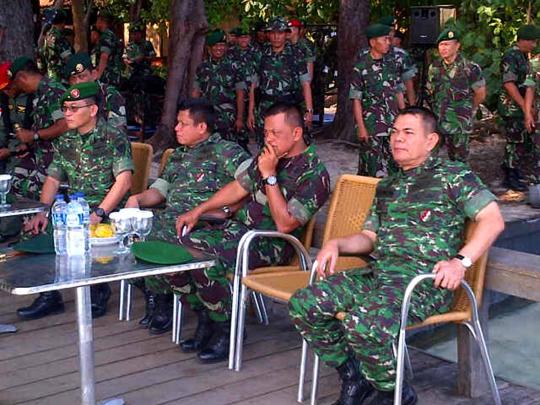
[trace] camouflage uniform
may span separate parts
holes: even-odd
[[[260,147],[264,144],[263,130],[264,124],[264,113],[269,107],[278,102],[285,102],[297,104],[301,104],[304,100],[303,96],[302,83],[311,81],[306,63],[298,63],[304,60],[302,54],[287,42],[283,50],[279,53],[275,53],[269,45],[263,49],[256,73],[255,82],[257,86],[258,102],[256,117],[256,131],[257,141]]]
[[[55,153],[54,159],[48,169],[48,175],[62,182],[68,180],[70,192],[80,191],[84,192],[86,200],[92,208],[97,207],[103,200],[113,185],[117,176],[122,172],[129,170],[133,171],[134,167],[131,156],[131,146],[124,131],[115,128],[100,118],[95,127],[91,132],[81,136],[77,130],[70,130],[63,135],[64,140]]]
[[[100,81],[96,81],[99,87],[99,91],[96,102],[99,108],[98,114],[112,126],[126,132],[127,126],[125,100],[118,90],[112,85],[103,83]]]
[[[109,29],[101,32],[101,33],[97,48],[97,61],[98,65],[102,53],[105,53],[109,55],[108,63],[100,79],[102,82],[116,86],[120,85],[122,68],[122,62],[121,58],[122,54],[121,43],[117,36]]]
[[[300,38],[295,45],[291,45],[302,55],[302,59],[304,59],[306,63],[314,63],[316,59],[316,52],[315,45],[310,41],[305,38]]]
[[[394,46],[391,46],[389,51],[387,55],[385,55],[388,59],[393,60],[397,67],[401,80],[403,84],[409,80],[413,80],[418,73],[418,69],[416,65],[414,60],[408,52],[402,48]]]
[[[131,76],[142,77],[150,76],[152,72],[150,61],[145,58],[156,58],[156,53],[152,44],[150,41],[145,40],[140,43],[137,43],[133,41],[129,42],[125,48],[123,58],[128,61],[131,72]],[[142,56],[144,58],[140,61],[136,63],[136,59]]]
[[[376,177],[381,177],[395,170],[395,164],[391,156],[389,144],[389,131],[399,109],[395,93],[403,92],[404,88],[397,65],[391,57],[386,56],[378,60],[374,60],[371,55],[370,50],[367,48],[361,51],[357,63],[355,64],[349,93],[349,98],[360,100],[362,106],[363,118],[369,137],[367,142],[361,142],[359,149],[360,150],[358,174]]]
[[[194,84],[194,89],[200,91],[202,97],[206,98],[214,107],[216,111],[216,115],[215,130],[226,140],[233,141],[241,144],[247,144],[248,140],[239,138],[239,136],[245,135],[245,133],[236,133],[235,124],[237,114],[236,101],[236,90],[243,90],[245,95],[247,88],[244,73],[240,63],[232,59],[228,54],[217,60],[209,56],[197,69],[196,78]]]
[[[504,89],[501,90],[499,101],[498,110],[505,123],[507,145],[506,143],[504,165],[510,169],[521,169],[529,154],[533,147],[531,134],[526,131],[524,124],[524,115],[522,110],[512,99]],[[523,98],[527,87],[525,81],[527,76],[531,71],[530,65],[526,54],[522,53],[517,46],[513,46],[504,55],[501,62],[502,83],[510,82],[514,82]]]
[[[260,173],[257,168],[256,159],[250,159],[241,164],[235,175],[236,179],[244,189],[251,192],[246,202],[233,218],[218,226],[204,225],[199,229],[193,230],[179,241],[184,245],[200,249],[216,255],[218,264],[211,268],[176,274],[170,277],[172,287],[182,294],[182,299],[196,309],[201,309],[204,305],[210,312],[210,317],[219,323],[230,319],[231,299],[226,275],[234,271],[238,243],[243,235],[251,229],[266,230],[276,230],[265,193],[265,187]],[[287,159],[281,159],[278,164],[277,171],[278,184],[288,204],[288,210],[302,225],[291,233],[296,236],[300,236],[303,227],[326,201],[329,194],[330,182],[328,172],[317,156],[314,147],[310,145],[304,153]],[[257,239],[250,252],[250,265],[254,267],[288,262],[292,256],[293,250],[291,246],[280,240]]]
[[[290,314],[296,327],[321,359],[333,367],[338,367],[353,355],[361,361],[361,373],[379,390],[393,390],[395,381],[395,361],[392,345],[398,335],[401,306],[405,288],[416,275],[430,273],[437,262],[449,259],[456,255],[463,243],[463,231],[466,218],[474,218],[476,214],[495,198],[467,166],[460,162],[447,161],[432,156],[421,166],[406,172],[400,171],[381,180],[377,187],[376,197],[364,228],[378,234],[374,250],[377,259],[366,267],[336,274],[295,293],[289,303]],[[424,284],[422,289],[416,289],[411,302],[410,321],[416,323],[434,314],[447,311],[452,303],[452,291],[444,289],[436,289],[430,280]],[[336,320],[335,313],[344,311],[348,313],[343,321]]]
[[[53,26],[46,35],[44,41],[43,46],[40,50],[40,55],[46,67],[47,76],[54,80],[66,82],[64,75],[64,65],[73,52],[72,46],[59,28]]]
[[[473,107],[474,91],[486,85],[480,66],[459,54],[453,64],[447,65],[442,59],[438,59],[429,66],[426,87],[429,103],[433,111],[438,117],[438,123],[446,142],[449,158],[453,160],[467,161],[469,150],[469,138],[473,129]]]

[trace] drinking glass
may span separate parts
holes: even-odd
[[[141,210],[136,212],[133,218],[133,230],[138,237],[140,241],[145,241],[147,236],[151,232],[152,226],[153,213],[150,211],[145,211]]]
[[[126,237],[131,233],[132,229],[132,217],[126,213],[116,212],[112,212],[109,216],[111,223],[116,235],[119,239],[119,244],[118,249],[114,253],[120,254],[124,254],[130,251],[126,245],[124,241]]]
[[[4,174],[0,175],[0,209],[5,209],[10,207],[11,205],[6,203],[6,197],[10,190],[12,182],[12,176],[8,174]]]

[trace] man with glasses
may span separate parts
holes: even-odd
[[[133,166],[131,155],[131,147],[125,132],[111,126],[99,117],[96,101],[98,86],[94,81],[71,86],[61,98],[62,108],[69,131],[63,135],[64,140],[55,153],[53,161],[48,168],[48,174],[41,193],[40,201],[48,205],[52,205],[61,182],[68,181],[71,192],[82,191],[92,210],[90,220],[91,224],[97,224],[122,203],[130,189]],[[22,318],[35,319],[49,314],[63,311],[64,307],[60,292],[54,291],[41,294],[30,307],[19,309],[18,313]],[[92,316],[97,317],[104,315],[106,311],[106,303],[110,295],[110,288],[106,285],[100,285],[92,289]],[[28,224],[26,229],[36,234],[46,231],[48,220],[44,213],[38,213]]]

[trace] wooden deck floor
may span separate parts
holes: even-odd
[[[170,334],[150,336],[147,331],[139,328],[135,319],[130,322],[120,322],[116,319],[118,298],[117,287],[116,285],[107,316],[94,321],[94,336],[97,390],[98,399],[122,396],[128,404],[194,404],[237,404],[278,405],[295,404],[300,346],[299,336],[288,321],[281,305],[275,305],[270,327],[256,325],[253,319],[249,319],[248,336],[245,345],[243,370],[239,373],[228,371],[225,365],[200,365],[195,356],[182,353],[170,340]],[[66,313],[34,321],[19,321],[14,312],[16,308],[31,302],[32,297],[16,297],[1,293],[0,298],[0,323],[15,323],[19,330],[16,334],[0,335],[0,404],[74,405],[79,403],[79,383],[77,342],[73,295],[68,291],[66,297]],[[491,404],[490,396],[473,400],[457,397],[455,393],[456,365],[432,357],[418,351],[411,352],[415,374],[414,385],[418,392],[421,404]],[[540,404],[540,392],[499,381],[503,404]],[[320,380],[320,404],[331,403],[339,390],[337,375],[333,369],[323,368]],[[142,313],[143,298],[136,293],[133,315],[137,320]],[[190,334],[194,327],[193,317],[188,313],[183,333]]]

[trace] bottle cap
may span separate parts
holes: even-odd
[[[63,194],[56,194],[55,199],[58,200],[64,200],[64,198],[65,198]]]

